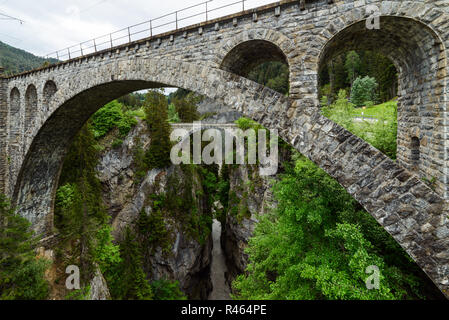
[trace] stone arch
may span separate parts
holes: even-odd
[[[264,62],[273,61],[281,62],[290,67],[294,62],[292,58],[294,54],[295,48],[294,42],[281,32],[269,29],[258,28],[244,32],[230,39],[223,40],[218,51],[215,61],[217,65],[221,69],[246,77],[251,69]]]
[[[246,77],[253,68],[265,62],[282,62],[288,66],[288,60],[280,48],[272,43],[265,40],[250,40],[241,43],[234,47],[224,58],[220,66],[221,69]]]
[[[10,143],[17,143],[16,139],[20,134],[20,93],[17,87],[15,87],[11,90],[10,97]]]
[[[128,60],[115,60],[110,63],[94,64],[95,68],[78,65],[60,75],[65,80],[50,103],[49,115],[40,128],[34,128],[30,133],[31,143],[25,146],[26,153],[18,179],[14,183],[13,200],[20,214],[32,222],[33,228],[40,234],[50,233],[53,220],[52,213],[57,182],[65,153],[76,133],[95,111],[109,101],[132,91],[163,86],[179,87],[191,90],[230,107],[270,129],[278,129],[279,136],[330,174],[392,235],[445,294],[449,296],[449,258],[447,254],[447,247],[449,224],[446,217],[445,202],[419,179],[367,143],[321,115],[312,100],[294,117],[287,116],[293,100],[237,75],[218,69],[198,64],[167,60],[137,58]]]
[[[278,47],[285,57],[288,65],[292,65],[292,60],[296,47],[293,40],[292,40],[282,33],[272,29],[260,28],[256,28],[238,34],[238,35],[225,39],[218,45],[216,57],[214,59],[216,66],[219,67],[227,55],[234,49],[245,42],[252,41],[261,41],[272,44],[274,46]]]
[[[57,87],[54,81],[50,80],[49,80],[45,83],[43,91],[43,102],[44,112],[47,112],[49,109],[49,104],[51,99],[56,92],[57,91]]]
[[[23,161],[22,168],[15,184],[13,199],[20,213],[30,221],[37,232],[43,234],[50,232],[53,221],[52,213],[58,177],[66,151],[75,135],[94,112],[110,101],[131,92],[149,88],[168,87],[181,87],[198,93],[260,120],[268,106],[281,112],[282,107],[287,106],[287,99],[280,94],[268,88],[263,87],[251,81],[218,69],[177,61],[136,59],[131,61],[120,61],[115,63],[113,68],[109,65],[100,66],[94,70],[88,69],[81,72],[74,72],[73,77],[64,76],[69,80],[58,89],[62,94],[54,96],[50,103],[49,116],[40,128],[34,128],[30,135],[31,144],[26,147],[26,155]]]
[[[9,173],[9,177],[16,177],[18,172],[20,168],[17,159],[21,152],[20,140],[22,134],[21,103],[20,90],[15,86],[10,93],[10,105],[9,128],[9,146],[8,151]],[[10,185],[10,195],[12,190],[13,186]]]
[[[38,109],[38,100],[37,91],[36,87],[32,84],[30,84],[27,89],[25,95],[25,131],[28,131],[35,116],[36,116]]]
[[[366,28],[365,20],[351,20],[341,25],[338,31],[333,23],[334,31],[322,47],[317,61],[318,65],[317,70],[323,67],[326,60],[345,51],[354,50],[369,50],[378,52],[389,58],[395,65],[399,74],[398,107],[398,163],[422,176],[437,178],[437,192],[445,197],[449,197],[449,178],[443,168],[447,166],[443,161],[444,155],[440,156],[440,163],[435,162],[434,154],[441,154],[442,150],[447,152],[445,135],[446,131],[441,124],[446,116],[444,111],[447,109],[445,88],[448,81],[446,49],[439,35],[427,24],[413,18],[401,16],[380,16],[380,30]],[[409,133],[410,126],[418,127],[427,138],[426,145],[421,145],[421,157],[419,163],[419,170],[415,171],[416,163],[411,161],[411,147]]]

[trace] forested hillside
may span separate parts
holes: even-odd
[[[36,68],[41,67],[46,61],[53,62],[57,61],[54,59],[47,60],[43,58],[34,55],[28,52],[11,46],[4,43],[0,41],[0,66],[4,68],[4,72],[7,74],[13,74],[22,72]]]

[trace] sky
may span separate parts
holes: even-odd
[[[0,0],[0,13],[20,19],[23,23],[16,20],[10,20],[0,16],[0,41],[27,51],[39,56],[44,56],[74,45],[79,51],[79,43],[108,34],[96,43],[109,42],[109,33],[162,16],[184,8],[202,3],[203,0],[135,0],[128,1],[122,0],[38,0]],[[240,3],[228,8],[214,11],[209,14],[210,19],[237,12],[242,10],[242,4]],[[206,5],[204,4],[178,14],[180,19],[188,16],[205,12]],[[275,0],[246,0],[245,9],[252,8],[269,3],[275,2]],[[236,2],[236,0],[213,0],[208,3],[208,9],[218,8],[224,5]],[[179,27],[181,27],[200,22],[205,20],[205,13],[200,16],[179,22]],[[168,17],[153,22],[153,26],[175,21],[175,15],[173,14]],[[164,27],[157,28],[158,33],[173,30],[176,25],[173,23]],[[130,29],[135,32],[148,29],[149,23]],[[148,32],[142,32],[131,39],[136,40],[149,35]],[[127,31],[114,34],[113,39],[125,36]],[[88,47],[93,46],[93,41],[82,45],[88,53]],[[119,45],[121,40],[115,40],[114,45]]]

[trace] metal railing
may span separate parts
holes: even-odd
[[[209,0],[204,2],[184,8],[144,22],[89,40],[67,48],[46,55],[46,59],[54,58],[60,61],[68,60],[107,49],[120,45],[125,45],[135,41],[140,40],[163,33],[164,32],[158,32],[161,28],[173,25],[174,29],[168,31],[174,31],[179,29],[180,22],[197,17],[203,16],[206,18],[202,22],[208,22],[211,13],[221,9],[239,5],[245,12],[245,3],[250,0],[239,0],[216,8],[210,9],[208,4],[214,0]],[[199,7],[205,7],[205,11],[189,15],[181,18],[180,14],[187,11]],[[175,19],[163,22],[162,20],[172,17]]]

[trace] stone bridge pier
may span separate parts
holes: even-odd
[[[434,1],[326,0],[292,1],[286,0],[247,11],[130,43],[20,74],[0,79],[0,190],[11,197],[19,213],[31,221],[35,231],[42,235],[53,233],[53,210],[55,194],[63,159],[75,135],[94,112],[109,101],[136,90],[161,87],[179,87],[194,91],[242,113],[270,129],[277,129],[283,139],[335,178],[399,243],[445,294],[449,297],[449,221],[446,201],[449,197],[448,94],[449,0]],[[329,58],[350,49],[378,51],[391,59],[399,72],[398,143],[398,161],[394,162],[368,144],[320,114],[318,99],[319,72]],[[290,74],[290,95],[286,97],[247,79],[248,74],[254,66],[267,61],[280,61],[288,66]],[[367,28],[367,19],[371,19],[372,5],[380,19],[380,29]],[[421,178],[436,179],[435,192],[425,185]]]

